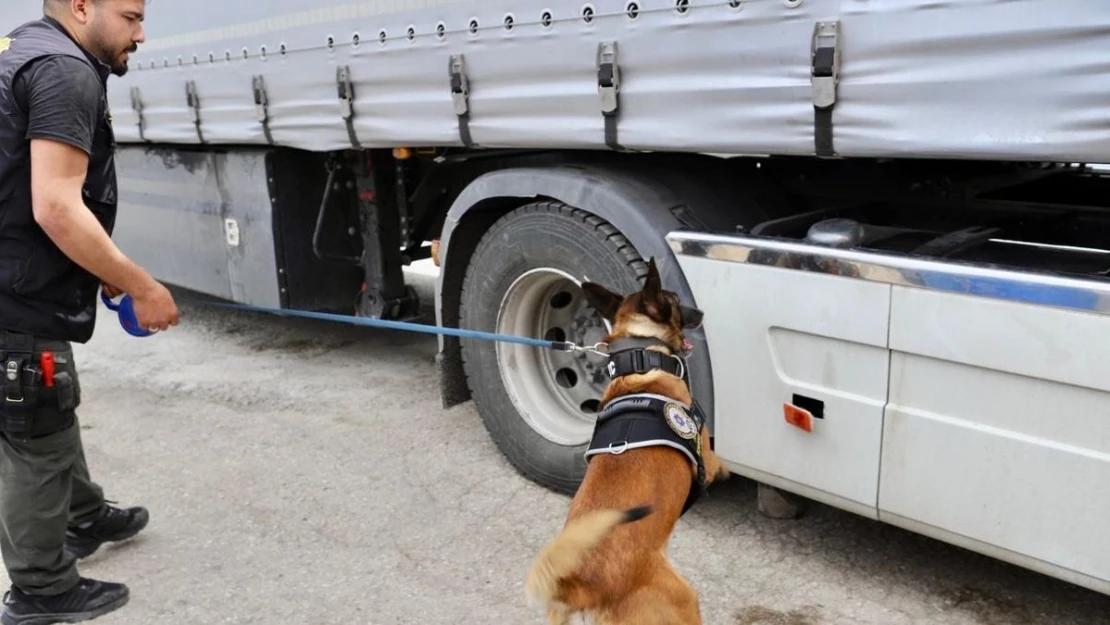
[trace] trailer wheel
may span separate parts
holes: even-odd
[[[639,288],[647,266],[627,239],[610,224],[591,214],[552,200],[526,205],[507,214],[489,229],[473,254],[464,279],[460,305],[461,327],[465,328],[588,345],[596,344],[608,332],[608,324],[584,300],[579,284],[588,279],[625,293]],[[510,463],[527,478],[556,491],[571,495],[577,488],[585,472],[584,453],[589,442],[598,405],[606,383],[604,372],[605,358],[596,354],[568,353],[505,342],[463,339],[461,343],[464,368],[473,398],[490,437]]]

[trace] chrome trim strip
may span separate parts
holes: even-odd
[[[750,264],[834,275],[899,286],[911,287],[1110,315],[1110,280],[1081,279],[1045,272],[1025,272],[991,265],[942,261],[910,256],[826,247],[779,239],[680,231],[667,234],[667,242],[675,255],[734,263]]]

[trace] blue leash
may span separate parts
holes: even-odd
[[[551,349],[558,351],[575,351],[579,350],[596,351],[599,346],[581,347],[572,342],[562,341],[553,341],[486,332],[414,323],[290,309],[276,309],[240,304],[220,302],[189,301],[201,305],[290,317],[298,317],[337,322],[345,324],[460,337],[514,343]],[[133,308],[133,304],[130,295],[124,295],[119,304],[113,303],[102,290],[101,299],[109,309],[117,312],[122,328],[133,336],[144,337],[153,333],[139,326]]]

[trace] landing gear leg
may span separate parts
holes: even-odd
[[[358,210],[363,242],[362,265],[364,269],[365,281],[359,298],[358,311],[360,316],[391,320],[411,320],[420,316],[420,302],[415,290],[404,283],[401,230],[397,211],[381,209],[378,190],[385,181],[370,154],[364,151],[353,165],[358,173],[357,178]]]
[[[759,483],[757,495],[758,509],[759,513],[766,517],[774,519],[795,519],[801,517],[806,507],[803,499],[775,488],[767,484]]]

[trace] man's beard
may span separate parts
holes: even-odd
[[[125,52],[133,53],[137,51],[137,44],[133,43],[131,46],[121,51],[114,51],[110,50],[110,46],[102,44],[98,45],[99,52],[96,56],[110,68],[112,74],[118,76],[124,76],[128,71],[129,67],[127,61],[120,60],[120,56]]]
[[[110,65],[112,74],[121,77],[125,75],[128,72],[129,66],[127,61],[120,61],[118,55],[115,60]],[[134,44],[124,51],[132,54],[137,51],[137,44]]]

